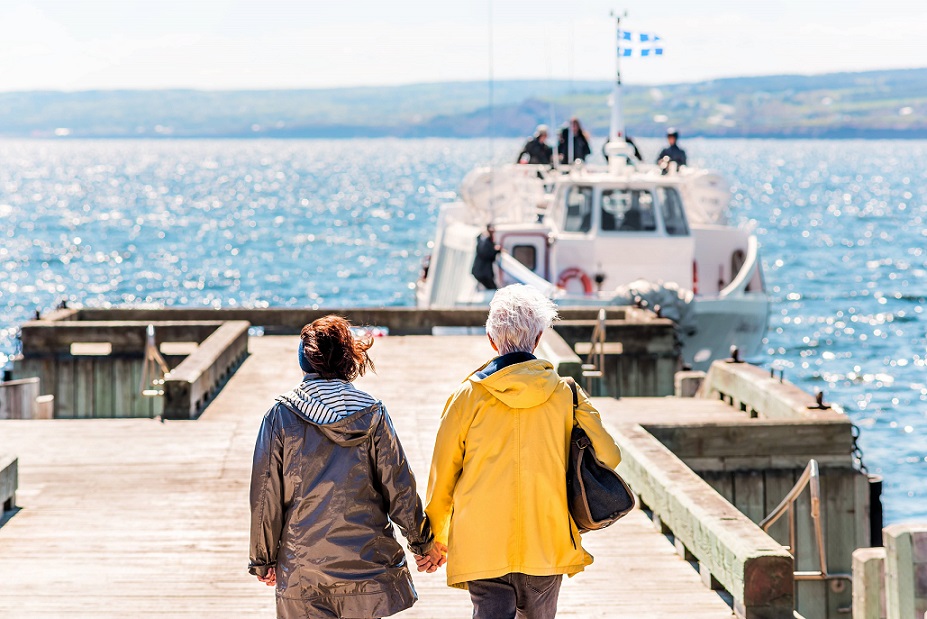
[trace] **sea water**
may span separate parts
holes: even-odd
[[[345,306],[414,305],[413,288],[441,205],[453,199],[461,178],[473,167],[488,161],[512,161],[522,143],[510,140],[330,140],[0,141],[0,368],[15,354],[18,325],[64,300],[73,306],[149,305],[214,307]],[[923,310],[927,299],[927,141],[690,140],[681,142],[692,162],[721,171],[733,184],[732,221],[755,223],[772,304],[768,337],[755,363],[778,370],[805,391],[824,390],[825,400],[841,405],[863,432],[859,442],[869,472],[883,475],[886,523],[927,518],[927,316]],[[643,154],[654,157],[662,144],[657,140],[639,140]]]

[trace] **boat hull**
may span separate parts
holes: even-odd
[[[767,328],[769,309],[769,299],[765,293],[755,293],[726,298],[697,298],[694,302],[694,310],[696,314],[696,332],[682,337],[682,356],[684,363],[693,369],[707,371],[712,360],[730,357],[732,348],[736,347],[739,357],[743,359],[756,355],[760,351]]]

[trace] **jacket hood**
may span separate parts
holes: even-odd
[[[469,377],[470,382],[481,385],[504,404],[511,408],[529,408],[537,406],[547,401],[560,383],[560,378],[554,370],[552,364],[547,361],[538,359],[529,360],[505,366],[487,375],[482,371],[493,365],[496,360],[490,361]]]
[[[311,373],[300,385],[291,391],[276,398],[279,403],[289,409],[307,422],[315,425],[334,442],[343,445],[355,444],[365,439],[376,427],[382,415],[382,404],[366,393],[357,389],[349,382],[337,380],[324,380]]]

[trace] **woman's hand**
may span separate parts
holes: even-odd
[[[432,573],[445,564],[446,560],[447,547],[439,542],[434,542],[430,551],[424,555],[415,555],[418,571],[420,572],[424,571],[428,573]]]
[[[268,586],[276,586],[276,575],[274,567],[269,567],[266,577],[261,577],[259,574],[257,577],[259,581],[264,583]]]

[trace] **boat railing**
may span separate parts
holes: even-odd
[[[508,253],[503,252],[499,254],[499,266],[503,273],[516,283],[519,283],[530,286],[538,290],[543,294],[549,297],[554,297],[558,291],[557,286],[540,276],[536,274]]]
[[[759,525],[766,533],[785,514],[788,519],[789,540],[788,549],[793,557],[797,556],[796,502],[807,486],[810,492],[810,513],[812,520],[819,565],[819,571],[794,571],[795,581],[852,580],[852,575],[841,573],[830,573],[827,566],[826,547],[822,521],[821,492],[819,465],[815,459],[811,459],[794,486],[780,503]]]
[[[464,178],[459,189],[460,200],[474,210],[477,225],[488,223],[517,222],[534,221],[545,204],[545,197],[553,181],[550,169],[545,166],[533,164],[509,164],[503,166],[483,167],[475,169]]]
[[[719,292],[719,297],[723,298],[729,296],[739,294],[743,294],[758,269],[760,261],[758,243],[757,238],[753,235],[749,235],[747,243],[747,251],[743,265],[733,280]]]

